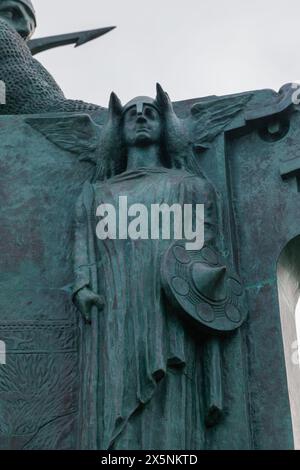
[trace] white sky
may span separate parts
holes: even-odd
[[[255,89],[272,88],[278,90],[285,82],[300,81],[300,4],[299,0],[203,0],[34,0],[39,26],[35,37],[115,25],[118,29],[91,43],[75,49],[71,46],[42,53],[37,57],[54,76],[68,97],[82,99],[106,106],[109,95],[113,89],[124,102],[139,94],[153,95],[156,81],[160,82],[174,100],[178,100],[216,94],[220,95]]]

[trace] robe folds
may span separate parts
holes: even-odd
[[[151,204],[205,204],[205,243],[217,244],[219,230],[214,187],[205,179],[182,170],[162,168],[140,168],[94,184],[87,183],[77,203],[75,235],[75,277],[74,294],[86,286],[104,297],[106,306],[102,312],[94,311],[91,325],[83,325],[82,330],[82,341],[81,368],[84,372],[81,378],[81,447],[86,448],[120,450],[131,449],[184,450],[205,449],[205,380],[203,367],[204,343],[177,314],[164,295],[161,279],[161,259],[172,240],[97,239],[96,228],[100,218],[95,215],[99,204],[111,204],[118,209],[120,196],[127,196],[128,205],[143,204],[151,214]]]

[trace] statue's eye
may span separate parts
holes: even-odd
[[[16,8],[7,8],[0,11],[0,16],[7,19],[12,20],[18,20],[20,17],[20,13],[18,9]]]
[[[131,118],[135,118],[137,114],[136,112],[137,111],[133,109],[133,111],[132,109],[129,113],[129,117]]]
[[[154,119],[155,117],[155,113],[153,109],[151,108],[146,108],[145,113],[146,117],[151,118],[149,119]]]
[[[0,16],[7,19],[12,20],[14,17],[14,9],[10,8],[6,8],[8,9],[4,9],[0,11]]]

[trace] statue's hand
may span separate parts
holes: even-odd
[[[85,322],[87,323],[91,323],[91,311],[93,306],[96,306],[101,311],[104,307],[104,298],[94,293],[93,291],[86,287],[77,292],[74,297],[74,303],[82,315]]]

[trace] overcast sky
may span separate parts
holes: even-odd
[[[68,97],[80,99],[107,106],[109,94],[113,89],[124,102],[137,95],[153,95],[156,81],[160,82],[174,100],[193,98],[215,94],[220,95],[256,89],[271,88],[278,90],[285,82],[300,81],[300,0],[192,0],[33,0],[37,11],[38,27],[35,37],[115,25],[117,29],[105,36],[77,49],[70,46],[42,53],[37,57],[54,76]]]

